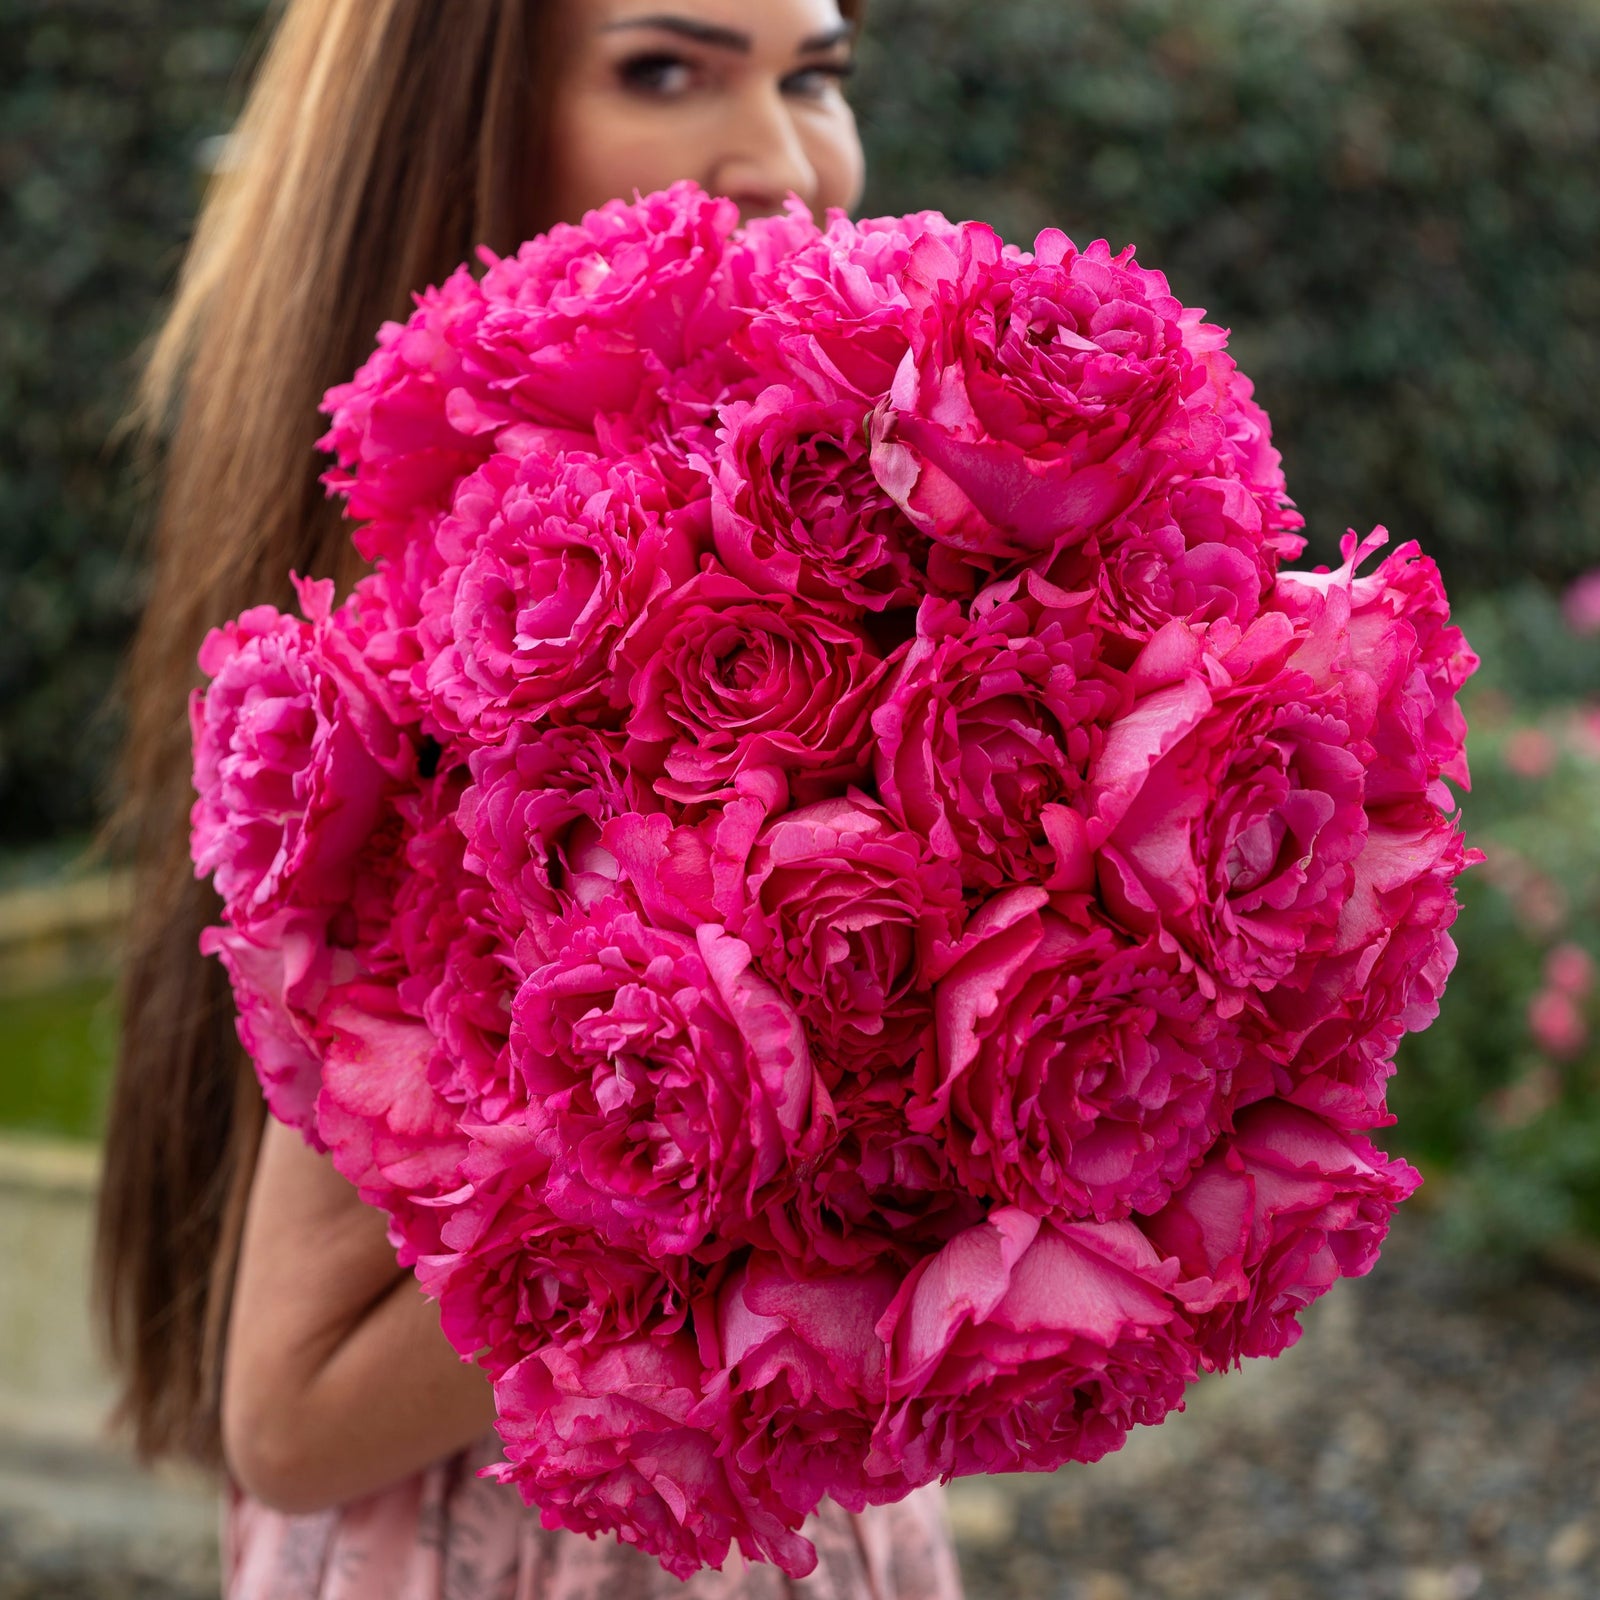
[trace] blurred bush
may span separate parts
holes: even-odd
[[[92,827],[117,734],[106,696],[140,602],[139,574],[130,539],[136,516],[130,464],[106,439],[125,402],[134,355],[176,270],[201,189],[196,160],[202,139],[227,129],[232,78],[263,8],[258,0],[0,0],[0,390],[0,839],[13,842]]]

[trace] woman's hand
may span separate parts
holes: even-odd
[[[484,1436],[495,1420],[491,1386],[481,1369],[462,1362],[440,1329],[437,1307],[424,1298],[410,1273],[398,1268],[381,1213],[362,1204],[354,1188],[293,1132],[269,1121],[252,1188],[232,1306],[221,1402],[224,1458],[241,1488],[273,1509],[307,1514],[347,1502],[395,1482]]]

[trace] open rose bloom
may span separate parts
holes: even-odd
[[[816,226],[802,210],[737,229],[736,207],[687,186],[598,212],[426,292],[351,382],[328,394],[330,487],[346,498],[370,572],[339,605],[328,584],[301,583],[301,617],[257,608],[208,639],[195,705],[194,861],[225,902],[204,947],[225,961],[268,1100],[381,1209],[458,1349],[493,1378],[506,1459],[498,1468],[555,1527],[620,1535],[683,1577],[739,1548],[801,1576],[816,1560],[799,1528],[825,1494],[855,1510],[937,1479],[1094,1460],[1175,1409],[1198,1374],[1293,1344],[1299,1311],[1341,1277],[1364,1274],[1417,1174],[1374,1148],[1397,1042],[1432,1019],[1453,960],[1454,879],[1469,863],[1447,781],[1468,782],[1457,694],[1474,667],[1429,558],[1351,536],[1336,571],[1283,571],[1303,546],[1264,416],[1214,328],[1132,258],[1045,232],[1029,254],[933,214]]]

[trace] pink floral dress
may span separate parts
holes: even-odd
[[[569,1533],[545,1531],[512,1488],[476,1476],[477,1469],[499,1458],[498,1441],[491,1435],[479,1445],[388,1489],[321,1515],[291,1516],[271,1511],[229,1483],[222,1507],[223,1600],[668,1600],[960,1600],[961,1585],[938,1488],[919,1491],[901,1504],[852,1515],[827,1502],[803,1530],[818,1551],[818,1567],[806,1580],[790,1580],[768,1565],[747,1565],[735,1554],[721,1572],[703,1572],[685,1585],[664,1572],[654,1560],[612,1540],[594,1541]]]

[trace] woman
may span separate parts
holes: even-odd
[[[384,1221],[292,1133],[270,1123],[235,1039],[225,975],[195,951],[216,904],[188,869],[185,697],[205,630],[253,603],[286,602],[289,571],[351,576],[348,530],[317,486],[318,397],[355,368],[384,318],[405,315],[411,290],[442,277],[481,240],[500,250],[610,198],[688,177],[737,201],[746,217],[777,211],[791,190],[817,211],[859,200],[863,157],[841,83],[849,68],[855,9],[808,0],[290,0],[236,134],[234,159],[208,199],[172,313],[148,365],[142,417],[167,438],[151,600],[131,665],[127,809],[142,879],[127,968],[122,1057],[110,1123],[99,1238],[99,1292],[111,1348],[124,1376],[123,1415],[144,1455],[181,1453],[226,1469],[225,1573],[230,1596],[478,1597],[677,1592],[680,1587],[634,1551],[543,1532],[511,1491],[473,1475],[495,1456],[492,1393],[482,1371],[461,1363],[385,1239]],[[803,1595],[951,1595],[958,1586],[936,1499],[856,1518],[826,1507],[814,1530],[822,1562]],[[691,1592],[764,1596],[789,1588],[774,1571],[745,1572],[736,1561]]]

